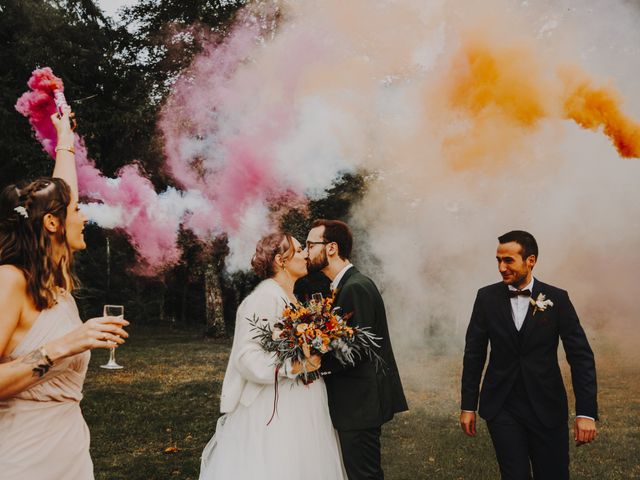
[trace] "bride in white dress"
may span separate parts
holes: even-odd
[[[308,385],[294,380],[303,367],[300,363],[289,364],[278,371],[278,393],[277,412],[269,424],[274,410],[275,380],[274,355],[263,351],[254,337],[249,321],[255,316],[272,324],[277,322],[287,303],[296,301],[293,291],[295,281],[307,273],[306,254],[297,240],[286,234],[272,234],[259,241],[252,263],[253,270],[264,280],[244,300],[238,308],[233,345],[223,384],[221,398],[221,416],[218,421],[215,434],[203,451],[200,475],[201,480],[346,480],[336,433],[330,419],[325,384],[321,378]],[[312,356],[304,366],[308,372],[316,370],[320,363],[320,357]]]

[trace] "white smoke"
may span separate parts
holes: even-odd
[[[255,132],[256,141],[265,143],[274,174],[280,184],[317,198],[341,172],[363,169],[374,174],[368,192],[352,213],[351,222],[357,233],[358,262],[380,285],[386,298],[394,343],[413,347],[398,351],[411,352],[426,345],[441,350],[461,342],[477,287],[498,281],[494,255],[498,235],[515,228],[531,231],[540,242],[541,254],[535,273],[543,280],[569,289],[586,325],[611,324],[620,329],[620,318],[635,318],[639,309],[625,298],[631,297],[640,256],[635,247],[640,239],[640,196],[636,185],[640,172],[640,160],[623,160],[603,133],[583,130],[562,116],[557,68],[571,63],[579,66],[597,82],[615,84],[625,101],[624,110],[637,119],[640,115],[640,93],[636,87],[640,66],[640,7],[624,0],[575,2],[556,0],[539,2],[499,0],[485,2],[401,0],[329,0],[322,2],[289,0],[281,4],[280,24],[273,38],[266,38],[225,80],[224,89],[211,94],[216,103],[216,127],[203,137],[213,151],[201,150],[214,165],[221,161],[215,148],[223,137],[240,132]],[[493,112],[472,120],[449,102],[452,77],[465,67],[460,64],[460,48],[472,39],[486,40],[489,45],[528,52],[527,62],[514,57],[523,79],[530,72],[539,75],[539,92],[520,91],[519,98],[541,93],[545,113],[537,124],[524,126]],[[230,269],[247,267],[257,239],[269,227],[263,199],[257,198],[241,215],[239,228],[230,234]],[[602,314],[601,304],[616,303],[616,318]],[[279,106],[288,111],[285,122],[271,121]],[[205,123],[210,116],[205,110],[200,120]],[[209,86],[208,78],[193,80]]]

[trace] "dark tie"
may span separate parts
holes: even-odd
[[[521,295],[524,296],[531,296],[531,291],[527,289],[525,290],[510,290],[510,288],[508,292],[510,298],[516,297]]]

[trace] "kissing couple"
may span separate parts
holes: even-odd
[[[262,281],[241,303],[237,312],[233,344],[222,388],[220,409],[222,414],[217,423],[216,432],[203,451],[200,480],[253,480],[257,478],[279,480],[336,480],[383,479],[380,445],[381,427],[397,413],[408,409],[391,345],[383,300],[374,282],[356,269],[349,261],[354,237],[346,223],[335,220],[318,220],[313,223],[304,245],[287,233],[272,233],[258,241],[251,266]],[[378,368],[371,358],[363,356],[352,365],[343,365],[330,354],[309,356],[302,362],[287,360],[284,369],[275,370],[276,355],[263,350],[252,329],[251,318],[266,319],[272,328],[278,323],[287,304],[299,304],[293,290],[296,281],[311,272],[321,271],[329,278],[335,295],[334,305],[343,311],[352,313],[348,324],[367,329],[378,338],[376,352],[384,361],[384,369]],[[298,380],[299,374],[320,372],[319,379],[306,385]],[[276,416],[269,422],[274,411],[274,390],[278,391]]]

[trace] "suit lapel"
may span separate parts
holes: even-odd
[[[535,321],[533,313],[534,309],[533,305],[530,304],[522,327],[522,336],[523,345],[527,339],[530,335],[535,326]],[[535,279],[534,284],[532,290],[532,294],[531,298],[536,299],[541,292],[542,288],[542,284],[539,280]]]
[[[357,272],[357,270],[355,266],[353,266],[350,268],[345,272],[336,289],[335,301],[334,303],[335,305],[339,305],[340,297],[342,290],[344,286],[348,280],[353,274]]]
[[[513,341],[514,348],[518,349],[518,333],[514,322],[510,298],[508,294],[508,287],[503,284],[503,289],[501,287],[498,301],[500,306],[499,311],[502,323],[509,333]]]

